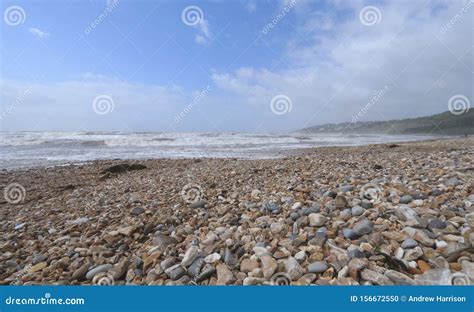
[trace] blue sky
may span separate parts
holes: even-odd
[[[308,0],[264,1],[243,0],[171,1],[132,0],[62,1],[18,1],[1,1],[3,16],[1,31],[1,111],[0,130],[54,130],[75,131],[104,130],[139,131],[216,131],[281,132],[321,123],[351,121],[356,115],[359,120],[376,120],[428,115],[448,110],[448,101],[452,96],[462,94],[472,101],[473,70],[472,33],[473,5],[465,1],[372,1]],[[183,13],[186,9],[198,15],[197,23],[183,21]],[[13,16],[7,15],[17,8],[21,22],[16,24]],[[374,95],[384,89],[388,90],[374,103]],[[366,18],[360,14],[368,11]]]

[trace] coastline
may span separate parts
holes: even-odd
[[[0,199],[2,233],[0,263],[0,284],[95,284],[103,278],[116,284],[178,285],[185,284],[218,285],[240,285],[273,284],[278,278],[292,285],[317,285],[469,284],[474,271],[474,234],[473,230],[474,194],[474,137],[357,146],[323,147],[297,150],[295,154],[272,159],[199,158],[195,159],[102,160],[84,164],[0,171],[2,191],[14,182],[22,187],[18,203],[7,202],[5,196]],[[105,169],[124,163],[142,165],[146,168],[117,173],[102,173]]]

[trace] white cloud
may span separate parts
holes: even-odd
[[[0,124],[0,130],[66,130],[75,131],[95,129],[100,130],[112,130],[125,131],[133,129],[161,129],[165,131],[173,131],[169,126],[175,113],[188,102],[188,98],[179,87],[174,86],[168,87],[130,83],[99,75],[85,74],[82,79],[73,80],[65,82],[37,83],[29,83],[7,80],[0,81],[1,86],[0,103],[0,113],[2,117]],[[115,106],[113,112],[104,116],[97,115],[92,106],[95,98],[101,95],[106,95],[112,98]]]
[[[199,24],[196,24],[194,27],[198,29],[199,33],[195,36],[195,41],[199,44],[206,44],[212,40],[212,35],[209,29],[209,25],[208,21],[204,18],[203,17]]]
[[[256,3],[254,2],[256,1],[248,1],[245,6],[246,11],[250,13],[252,13],[256,11],[257,7]]]
[[[283,116],[276,121],[268,119],[269,123],[275,122],[275,127],[294,128],[329,122],[349,121],[370,99],[376,91],[389,85],[390,91],[368,111],[362,120],[376,120],[428,115],[446,111],[449,98],[454,94],[464,94],[469,97],[472,93],[473,77],[472,25],[468,13],[444,34],[440,31],[461,9],[462,1],[430,1],[426,6],[416,1],[393,1],[378,7],[382,13],[381,23],[370,27],[363,25],[359,19],[359,10],[364,7],[363,2],[333,1],[335,8],[350,14],[348,20],[341,20],[336,11],[325,12],[318,10],[297,12],[299,22],[292,40],[286,42],[285,62],[277,70],[253,68],[244,68],[233,72],[215,73],[213,79],[217,86],[237,96],[236,102],[253,105],[263,110],[268,109],[271,98],[279,94],[286,94],[292,99],[293,109],[291,113]],[[263,39],[267,41],[278,40],[281,36],[276,29]]]
[[[31,33],[37,37],[41,39],[42,39],[46,38],[50,36],[50,33],[43,31],[37,28],[31,27],[33,28],[29,28],[29,32]]]

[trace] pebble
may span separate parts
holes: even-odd
[[[90,265],[87,263],[85,263],[76,270],[73,272],[72,277],[73,280],[81,280],[85,278],[87,273],[89,270]]]
[[[194,246],[189,247],[185,254],[184,254],[181,264],[183,267],[187,267],[193,263],[195,259],[199,256],[200,251],[198,246],[192,245]]]
[[[351,212],[353,216],[358,216],[362,215],[365,211],[365,209],[360,206],[355,206],[351,208]]]
[[[181,264],[176,264],[170,267],[165,270],[165,274],[172,280],[177,280],[183,276],[184,276],[186,272],[184,268],[183,268]]]
[[[278,267],[278,263],[277,262],[272,256],[268,255],[263,255],[260,259],[261,261],[263,273],[263,276],[268,279],[274,274]]]
[[[413,248],[417,246],[418,246],[418,242],[413,239],[409,238],[408,238],[404,240],[401,245],[401,248],[408,249]]]
[[[327,270],[328,269],[328,265],[327,262],[323,261],[317,261],[319,262],[314,262],[310,264],[309,264],[307,269],[309,273],[321,273]]]
[[[205,208],[205,207],[207,203],[207,201],[205,200],[199,200],[190,204],[190,208],[196,209],[197,208]]]
[[[344,228],[342,231],[343,236],[348,239],[356,239],[358,236],[353,230],[348,228]]]
[[[116,284],[181,285],[189,283],[207,285],[268,285],[276,274],[283,274],[295,285],[367,285],[371,284],[422,285],[443,285],[473,283],[468,277],[473,275],[472,247],[474,243],[474,197],[472,186],[466,183],[471,175],[472,157],[464,138],[461,145],[454,139],[439,141],[404,143],[389,151],[386,146],[323,148],[302,155],[269,160],[247,159],[202,159],[198,162],[187,159],[164,159],[142,161],[151,169],[98,176],[99,171],[124,162],[106,160],[70,167],[51,167],[46,171],[40,168],[4,172],[6,180],[29,181],[27,186],[35,200],[15,205],[4,203],[7,222],[0,222],[3,241],[0,259],[0,281],[18,281],[17,274],[24,268],[31,273],[24,279],[33,284],[92,284],[94,270],[113,276]],[[180,193],[184,184],[200,184],[205,191],[202,202],[185,204]],[[372,187],[370,198],[363,193]]]
[[[405,195],[401,197],[399,201],[400,204],[409,204],[411,201],[412,203],[413,197],[410,195]]]
[[[259,268],[259,264],[256,260],[250,259],[244,259],[241,263],[240,267],[240,271],[243,272],[247,273],[252,271],[257,268]]]
[[[361,273],[361,278],[370,282],[376,285],[393,285],[393,282],[387,277],[375,271],[368,269],[364,269]]]
[[[136,207],[134,208],[130,211],[130,215],[137,216],[145,212],[145,209],[141,207]]]
[[[308,216],[309,220],[309,225],[314,227],[318,227],[323,226],[328,219],[323,215],[319,213],[312,213]]]
[[[217,273],[217,285],[226,285],[233,284],[236,280],[231,270],[224,264],[219,264],[216,269]]]
[[[335,199],[335,204],[337,209],[343,209],[347,207],[348,206],[348,202],[345,196],[341,195],[337,195]]]
[[[211,254],[205,257],[204,260],[207,263],[214,263],[218,262],[221,258],[220,254],[216,253],[212,253],[214,254]]]
[[[87,278],[85,279],[91,280],[93,279],[95,275],[100,274],[98,273],[106,272],[114,266],[111,264],[102,264],[104,265],[100,265],[88,271],[85,277]]]
[[[373,229],[373,223],[367,219],[365,219],[363,220],[358,222],[354,225],[353,230],[356,235],[361,236],[371,233]]]

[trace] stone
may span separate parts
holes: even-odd
[[[445,182],[445,185],[450,186],[457,186],[463,183],[458,179],[459,178],[453,177],[449,179]]]
[[[298,252],[294,255],[294,257],[297,261],[301,263],[302,262],[306,259],[306,252],[303,250],[302,250]]]
[[[344,193],[349,192],[353,190],[353,186],[349,185],[342,185],[339,187],[339,191]]]
[[[290,257],[286,260],[285,264],[285,268],[286,272],[291,279],[292,280],[296,280],[303,276],[304,272],[304,270],[300,265],[297,260],[293,257]]]
[[[228,285],[233,284],[236,280],[236,279],[231,271],[227,266],[226,264],[219,264],[216,269],[217,273],[217,285]]]
[[[199,255],[200,251],[198,246],[193,245],[189,247],[185,253],[181,262],[181,265],[186,268],[186,267],[190,266]]]
[[[422,273],[423,272],[424,272],[430,269],[431,268],[428,263],[427,263],[421,259],[417,261],[418,266]]]
[[[402,258],[406,261],[413,261],[419,259],[422,255],[423,257],[423,250],[418,246],[413,249],[409,249],[405,251],[404,258]]]
[[[32,260],[32,264],[34,265],[47,260],[47,257],[45,255],[41,254],[38,254],[34,256]]]
[[[412,227],[407,227],[403,229],[403,232],[407,233],[413,239],[426,246],[430,247],[434,246],[435,242],[435,241],[428,236],[424,231],[418,229],[410,228]]]
[[[412,202],[413,198],[411,195],[405,195],[401,197],[399,203],[402,204],[407,204],[411,202]]]
[[[416,285],[416,284],[415,280],[414,280],[407,275],[393,270],[386,270],[384,274],[387,277],[396,285]]]
[[[156,252],[146,257],[143,263],[143,271],[146,272],[153,266],[154,266],[156,260],[160,258],[161,254],[161,252]]]
[[[372,232],[373,228],[373,223],[367,219],[365,219],[358,222],[353,226],[353,230],[356,235],[361,236],[366,235],[364,234],[369,234]]]
[[[436,249],[443,249],[447,247],[448,245],[446,241],[438,240],[436,240],[435,243]]]
[[[244,259],[241,263],[240,267],[240,271],[246,273],[248,273],[259,267],[259,263],[255,260],[251,259]]]
[[[361,271],[361,277],[362,279],[370,282],[376,285],[393,285],[394,283],[387,277],[375,271],[369,269],[365,269]]]
[[[324,232],[317,232],[313,238],[309,241],[308,240],[308,245],[322,247],[327,239],[327,234]]]
[[[161,248],[164,248],[169,245],[176,245],[178,242],[175,238],[168,236],[164,234],[159,233],[157,234],[156,234],[153,240],[153,244]]]
[[[113,266],[114,267],[110,269],[109,272],[114,280],[115,281],[117,281],[121,279],[127,272],[128,267],[130,263],[128,259],[126,258],[124,258],[118,263]]]
[[[145,212],[145,209],[141,207],[136,207],[132,209],[131,208],[130,214],[134,216],[137,216]]]
[[[165,274],[171,279],[173,280],[177,280],[183,276],[184,276],[186,272],[184,268],[180,265],[182,264],[176,264],[170,267],[165,270]]]
[[[205,258],[201,257],[199,257],[194,260],[194,262],[188,267],[187,271],[190,277],[195,278],[200,274],[201,270],[204,266],[206,264],[205,262]]]
[[[282,222],[275,222],[270,225],[270,229],[272,233],[277,234],[286,230],[286,225]]]
[[[323,215],[319,213],[313,213],[308,216],[310,226],[317,227],[323,226],[328,219]]]
[[[135,230],[135,227],[133,226],[126,226],[128,227],[124,227],[117,229],[117,231],[118,233],[126,236],[130,236]]]
[[[355,206],[351,208],[351,214],[354,216],[358,216],[362,215],[365,211],[365,209],[360,206]]]
[[[207,263],[214,263],[218,262],[221,258],[220,254],[216,253],[212,253],[214,254],[211,254],[205,257],[204,260]]]
[[[199,200],[190,204],[190,208],[196,209],[197,208],[205,208],[205,207],[207,203],[207,201],[205,200]]]
[[[435,229],[445,229],[447,225],[446,222],[443,221],[439,219],[434,218],[436,219],[431,219],[428,224],[428,229],[432,230]]]
[[[162,270],[165,270],[172,266],[174,263],[175,265],[175,259],[171,257],[169,258],[164,259],[166,260],[161,261],[160,266]]]
[[[410,238],[408,238],[404,240],[401,245],[402,248],[407,249],[413,248],[417,246],[418,246],[418,242]]]
[[[265,280],[264,278],[250,277],[246,277],[243,281],[243,285],[245,286],[256,285],[261,285]]]
[[[349,262],[348,264],[349,274],[354,280],[357,280],[358,279],[358,275],[361,270],[367,268],[368,266],[368,260],[365,258],[352,258]]]
[[[300,209],[303,205],[301,202],[297,202],[293,204],[291,208],[292,210],[296,210]]]
[[[278,267],[278,263],[277,262],[272,256],[268,255],[263,255],[260,259],[261,261],[263,273],[263,276],[268,279],[269,278],[275,273]]]
[[[38,263],[32,266],[31,267],[28,271],[31,273],[33,273],[41,271],[45,268],[47,267],[47,263],[45,262],[42,262]]]
[[[345,238],[349,239],[353,240],[351,239],[356,239],[358,236],[353,230],[348,228],[344,228],[343,230],[342,228],[342,233]]]
[[[73,272],[72,277],[73,280],[81,280],[85,279],[86,275],[87,271],[88,272],[90,265],[89,263],[85,263],[82,265],[77,269]]]
[[[228,248],[226,248],[224,254],[224,263],[233,268],[234,267],[238,266],[239,264],[238,256],[234,253]],[[243,249],[241,248],[236,251],[238,252],[242,251],[243,254]]]
[[[313,213],[318,213],[320,210],[321,206],[317,205],[319,206],[314,206],[307,208],[302,208],[300,214],[303,216],[308,216]]]
[[[100,265],[88,271],[86,275],[86,279],[91,280],[98,274],[104,272],[106,272],[114,266],[111,264],[102,264],[104,265]]]
[[[348,206],[348,202],[345,196],[341,195],[337,195],[335,199],[335,204],[337,209],[343,209],[347,207]]]
[[[319,262],[314,262],[310,264],[309,264],[307,269],[309,273],[321,273],[327,270],[328,269],[328,265],[326,261],[317,261]]]

